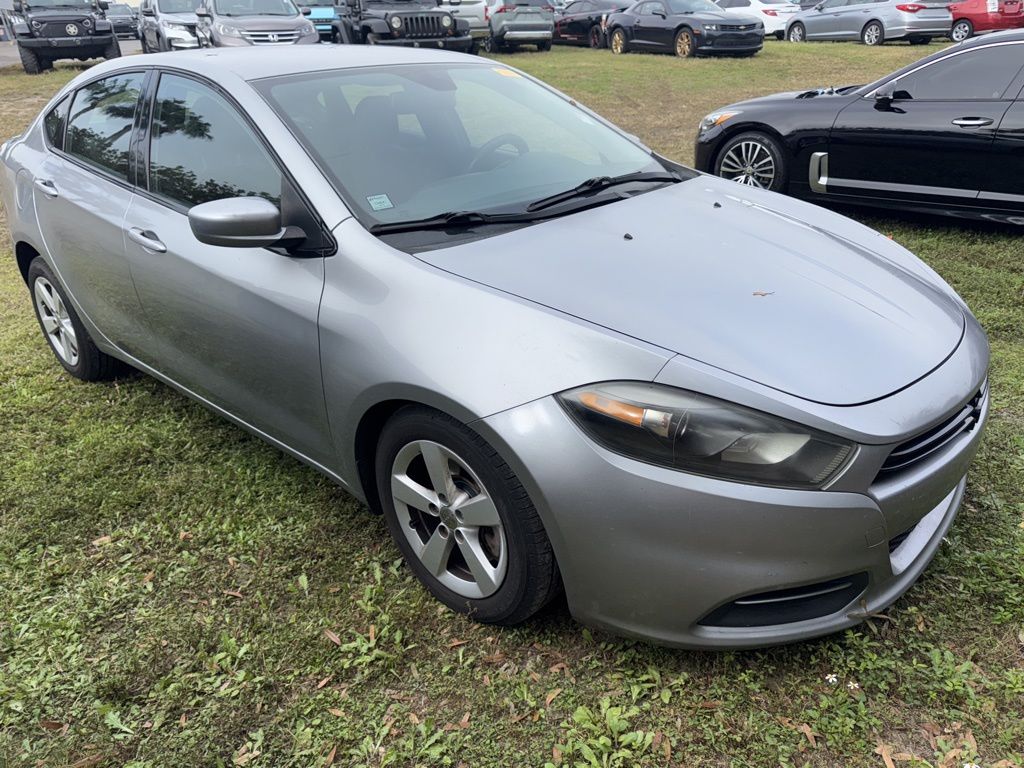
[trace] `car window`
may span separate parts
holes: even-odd
[[[1024,44],[1010,44],[985,47],[945,58],[898,79],[894,87],[899,98],[911,98],[915,100],[976,100],[999,99],[1024,65]]]
[[[129,170],[129,147],[134,119],[144,77],[143,73],[127,73],[104,78],[82,87],[75,95],[70,111],[64,149],[69,154],[127,181]]]
[[[734,0],[731,7],[738,8],[749,8],[751,4],[749,0]]]
[[[665,7],[660,3],[656,2],[648,3],[648,8],[647,13],[652,14],[658,13],[662,14],[666,14]]]
[[[843,6],[847,4],[847,0],[825,0],[823,4],[823,9],[829,10],[830,9],[836,9]]]
[[[235,108],[211,88],[188,78],[163,73],[158,86],[151,127],[148,188],[153,194],[188,207],[213,200],[242,196],[259,196],[279,205],[282,186],[282,175],[276,163]]]
[[[47,140],[52,147],[59,149],[63,149],[64,130],[71,98],[67,96],[48,112],[44,118],[44,128]]]

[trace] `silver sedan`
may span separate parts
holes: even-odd
[[[895,601],[925,569],[954,520],[988,411],[986,338],[967,307],[940,277],[895,242],[844,217],[792,199],[696,173],[659,156],[564,95],[507,66],[453,53],[349,46],[165,54],[106,62],[79,75],[53,98],[27,131],[0,149],[0,181],[17,260],[46,342],[68,374],[88,381],[113,377],[126,365],[152,375],[317,469],[383,514],[409,567],[440,601],[485,623],[522,623],[562,592],[577,619],[625,634],[688,647],[749,647],[807,638],[848,627]]]

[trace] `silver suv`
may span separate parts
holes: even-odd
[[[551,46],[554,30],[554,9],[548,0],[487,0],[486,15],[488,22],[488,35],[484,41],[485,50],[489,53],[495,53],[507,48],[514,48],[520,45],[535,45],[539,51],[549,51]]]
[[[474,42],[469,52],[474,54],[478,52],[478,48],[489,35],[489,26],[487,16],[487,0],[440,0],[439,6],[450,13],[456,18],[466,20],[469,24],[469,30]]]
[[[198,41],[196,35],[197,18],[194,10],[201,0],[142,0],[140,4],[139,33],[143,53],[198,48]]]
[[[199,21],[197,29],[201,47],[231,47],[261,45],[319,44],[320,36],[315,26],[306,16],[310,15],[310,9],[305,7],[300,11],[291,0],[201,0],[196,12]]]
[[[902,0],[824,0],[816,5],[793,16],[786,26],[786,39],[792,42],[803,42],[809,40],[826,40],[830,41],[859,40],[867,45],[879,45],[889,40],[907,40],[912,44],[926,44],[934,37],[950,35],[952,17],[946,3],[927,1],[923,2]]]

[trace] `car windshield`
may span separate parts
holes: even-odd
[[[132,11],[130,6],[122,4],[112,4],[108,6],[107,15],[131,15]]]
[[[313,0],[308,2],[303,2],[302,5],[309,7],[329,7],[335,5],[334,0]]]
[[[158,0],[158,7],[160,12],[166,14],[193,13],[203,0]]]
[[[418,220],[450,212],[520,213],[539,200],[571,189],[584,182],[647,171],[665,173],[665,168],[650,154],[570,101],[509,68],[490,62],[486,64],[465,64],[376,67],[269,78],[255,85],[315,159],[360,220],[368,226]]]
[[[91,7],[91,0],[32,0],[25,5],[34,8],[63,7],[72,7],[76,8]]]
[[[297,16],[299,12],[291,0],[215,0],[215,10],[218,15],[225,16],[269,16],[292,17]]]
[[[709,0],[668,0],[669,9],[671,14],[681,14],[705,12],[720,12],[721,10],[717,5]]]

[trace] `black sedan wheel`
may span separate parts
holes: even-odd
[[[444,413],[412,405],[399,411],[385,426],[379,442],[376,461],[377,486],[388,528],[412,571],[437,598],[455,611],[468,614],[480,622],[508,625],[524,622],[560,592],[560,579],[553,552],[538,513],[512,470],[480,436]]]
[[[974,33],[973,24],[964,18],[955,22],[952,27],[950,35],[950,39],[955,42],[961,42],[970,38]]]
[[[613,31],[611,38],[610,47],[613,54],[623,54],[628,52],[628,44],[627,44],[625,32],[620,28]]]
[[[804,25],[798,22],[793,24],[788,31],[787,38],[789,42],[800,43],[806,41],[806,31]]]
[[[741,184],[774,191],[784,191],[786,186],[786,176],[785,155],[779,143],[769,135],[758,132],[745,132],[730,139],[726,142],[719,153],[715,166],[715,174],[721,177]]]
[[[595,24],[590,29],[588,36],[589,47],[593,49],[598,49],[603,47],[603,43],[601,31],[599,25]]]
[[[689,58],[695,56],[696,52],[693,33],[688,28],[683,28],[676,33],[674,44],[674,51],[677,56],[683,58]]]
[[[878,21],[872,21],[867,24],[862,31],[861,36],[861,40],[865,45],[874,46],[883,44],[885,40],[883,27]]]

